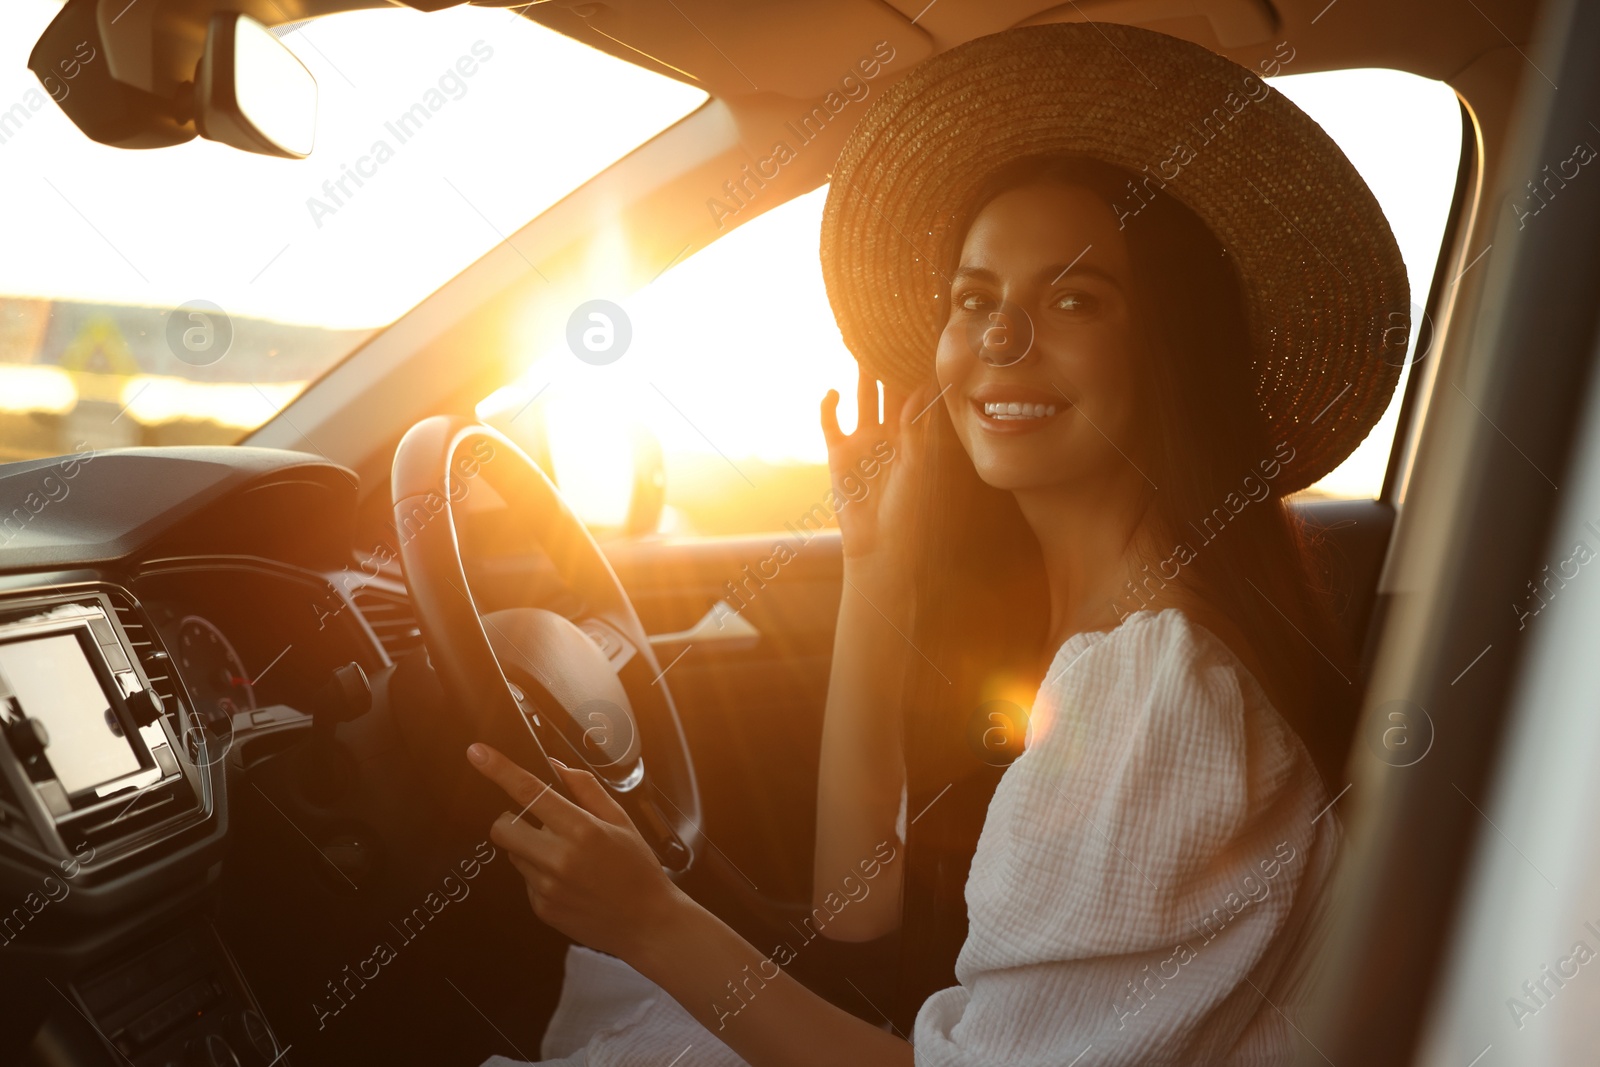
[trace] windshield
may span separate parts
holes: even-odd
[[[72,92],[70,78],[45,89],[27,68],[28,52],[61,5],[50,0],[10,0],[0,7],[0,201],[8,205],[0,278],[0,461],[118,446],[233,442],[268,419],[341,358],[577,186],[705,101],[706,93],[588,48],[506,10],[462,7],[430,14],[399,8],[352,11],[275,31],[318,79],[316,148],[305,161],[258,156],[199,139],[174,148],[138,152],[96,144],[75,128],[50,97]]]

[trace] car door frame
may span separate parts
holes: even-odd
[[[1457,284],[1480,260],[1465,260],[1452,283],[1459,326],[1448,331],[1434,372],[1385,585],[1389,600],[1358,740],[1346,770],[1352,784],[1340,807],[1347,837],[1332,889],[1327,939],[1295,1063],[1411,1064],[1442,973],[1460,914],[1457,909],[1474,850],[1498,833],[1483,808],[1528,642],[1512,611],[1548,553],[1559,485],[1566,481],[1594,358],[1600,266],[1600,182],[1563,187],[1561,221],[1519,227],[1517,212],[1502,210],[1547,160],[1565,158],[1585,115],[1600,114],[1600,72],[1591,61],[1600,48],[1600,10],[1565,0],[1545,4],[1512,110],[1502,110],[1504,144],[1480,221],[1482,264],[1469,285]],[[1382,739],[1398,713],[1416,746],[1398,758]]]

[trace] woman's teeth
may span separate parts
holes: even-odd
[[[999,419],[1033,419],[1050,417],[1057,413],[1057,406],[1053,404],[1021,403],[1017,402],[988,402],[983,404],[983,411],[986,416]]]

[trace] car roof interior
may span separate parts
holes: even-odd
[[[1507,0],[1485,0],[1478,15],[1464,17],[1460,5],[1431,2],[1397,5],[1355,0],[1131,0],[1087,0],[1058,4],[1013,0],[975,5],[943,0],[888,3],[877,0],[827,0],[817,3],[736,3],[729,0],[701,0],[663,5],[638,0],[580,3],[558,1],[527,8],[527,16],[600,49],[667,73],[683,72],[716,96],[731,100],[765,90],[805,99],[826,92],[835,69],[844,70],[854,59],[855,42],[883,38],[936,52],[1011,26],[1064,21],[1104,21],[1139,25],[1192,40],[1249,66],[1281,39],[1293,42],[1306,71],[1348,67],[1393,67],[1446,82],[1491,51],[1526,41],[1536,8]],[[759,71],[760,90],[745,76]]]
[[[1363,0],[1091,0],[1061,4],[1006,0],[977,5],[945,0],[816,0],[807,3],[682,0],[663,5],[645,0],[548,0],[523,6],[523,15],[591,46],[663,74],[688,80],[727,101],[768,92],[803,100],[825,93],[836,76],[856,59],[857,42],[884,39],[930,54],[1012,26],[1061,21],[1102,21],[1138,25],[1194,41],[1249,66],[1280,40],[1291,40],[1297,51],[1296,68],[1308,71],[1358,67],[1390,67],[1449,82],[1495,50],[1527,47],[1538,6],[1510,0],[1484,0],[1467,5],[1431,0],[1400,4]],[[183,3],[185,15],[208,9],[260,8],[261,20],[278,24],[356,8],[388,6],[378,0],[255,0],[242,4],[229,0]],[[428,9],[454,5],[420,0],[410,6]]]

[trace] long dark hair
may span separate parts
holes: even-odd
[[[1027,158],[993,171],[964,208],[942,257],[946,278],[953,273],[967,229],[980,210],[1004,191],[1043,184],[1088,189],[1119,213],[1131,262],[1133,315],[1140,334],[1137,383],[1150,432],[1141,444],[1118,442],[1159,489],[1146,490],[1147,569],[1122,603],[1131,612],[1168,581],[1233,627],[1236,635],[1219,634],[1245,662],[1259,664],[1258,682],[1306,745],[1328,786],[1339,775],[1350,736],[1355,692],[1353,659],[1330,610],[1314,539],[1284,502],[1279,490],[1294,469],[1293,447],[1270,439],[1253,387],[1255,376],[1238,268],[1207,226],[1176,198],[1118,167],[1093,160],[1060,156]],[[907,1009],[946,980],[966,924],[960,893],[987,801],[1000,772],[972,745],[973,723],[993,701],[1032,697],[1047,657],[1048,592],[1039,545],[1012,495],[981,482],[941,403],[924,417],[927,459],[911,551],[917,561],[917,608],[911,638],[920,651],[905,681],[904,702],[909,813],[921,816],[909,835],[901,972],[917,975],[900,1000]],[[1181,544],[1190,550],[1176,567],[1172,558]]]

